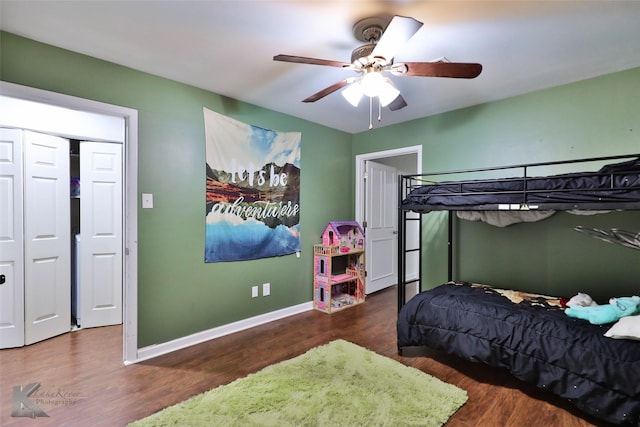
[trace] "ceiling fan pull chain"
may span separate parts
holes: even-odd
[[[372,119],[372,97],[369,97],[370,103],[370,117],[369,129],[371,129],[373,128]]]

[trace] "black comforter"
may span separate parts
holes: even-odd
[[[583,411],[614,423],[640,426],[640,341],[616,340],[602,336],[611,325],[593,325],[585,321],[568,317],[561,308],[537,302],[524,301],[517,304],[490,288],[456,281],[414,296],[400,311],[397,324],[398,346],[401,353],[406,349],[424,346],[446,352],[470,360],[508,369],[516,377],[570,400]]]
[[[629,161],[604,166],[596,172],[585,172],[556,175],[545,177],[491,179],[485,180],[448,181],[423,185],[412,190],[403,201],[403,205],[420,210],[434,210],[448,208],[480,207],[503,204],[586,203],[613,203],[636,202],[640,199],[640,158]]]

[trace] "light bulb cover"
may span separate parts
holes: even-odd
[[[355,107],[357,107],[363,95],[362,88],[360,84],[362,82],[357,81],[340,92],[348,102]]]
[[[378,96],[381,106],[387,106],[400,95],[400,91],[396,88],[388,78],[384,78],[385,84],[381,85],[378,92]]]
[[[364,94],[370,97],[378,96],[378,94],[381,89],[381,87],[385,85],[385,80],[381,73],[373,71],[375,72],[369,72],[363,76],[360,82]]]
[[[362,93],[370,97],[378,97],[382,106],[386,106],[396,99],[400,93],[394,86],[390,79],[386,78],[379,72],[369,72],[363,76],[359,83],[360,84]]]
[[[365,95],[371,98],[378,97],[381,106],[387,106],[400,95],[400,91],[396,89],[391,80],[382,76],[380,72],[371,72],[366,74],[357,81],[341,91],[344,98],[353,106],[357,107],[363,95]]]

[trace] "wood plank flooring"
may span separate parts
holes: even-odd
[[[307,312],[227,336],[130,366],[122,364],[122,330],[121,326],[79,330],[26,347],[0,351],[0,426],[122,426],[194,395],[244,376],[271,364],[294,357],[315,346],[340,338],[347,340],[407,364],[467,390],[470,399],[448,422],[447,426],[556,426],[579,427],[608,425],[578,412],[571,404],[517,380],[504,371],[473,363],[435,352],[429,357],[399,357],[396,347],[396,289],[391,288],[369,296],[364,304],[330,315],[316,311]],[[35,419],[11,416],[13,386],[26,386],[31,383],[41,383],[36,402],[50,417]]]

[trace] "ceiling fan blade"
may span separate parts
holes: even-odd
[[[352,78],[347,78],[332,85],[308,97],[301,102],[307,103],[314,102],[342,88],[353,82],[356,79]]]
[[[371,54],[373,57],[383,57],[386,61],[390,62],[393,58],[398,50],[419,30],[423,23],[410,17],[394,16],[377,43]]]
[[[462,78],[471,79],[476,77],[482,72],[482,65],[477,63],[465,63],[443,62],[405,62],[406,71],[400,70],[396,74],[392,68],[392,73],[399,75],[406,76],[444,77],[455,78]],[[400,64],[393,64],[397,69]]]
[[[398,95],[388,106],[389,110],[395,111],[403,108],[407,106],[407,104],[402,95]]]
[[[273,60],[278,61],[287,62],[308,64],[328,66],[338,67],[342,68],[349,67],[352,65],[349,63],[341,62],[337,61],[312,58],[297,56],[280,54],[273,57]]]

